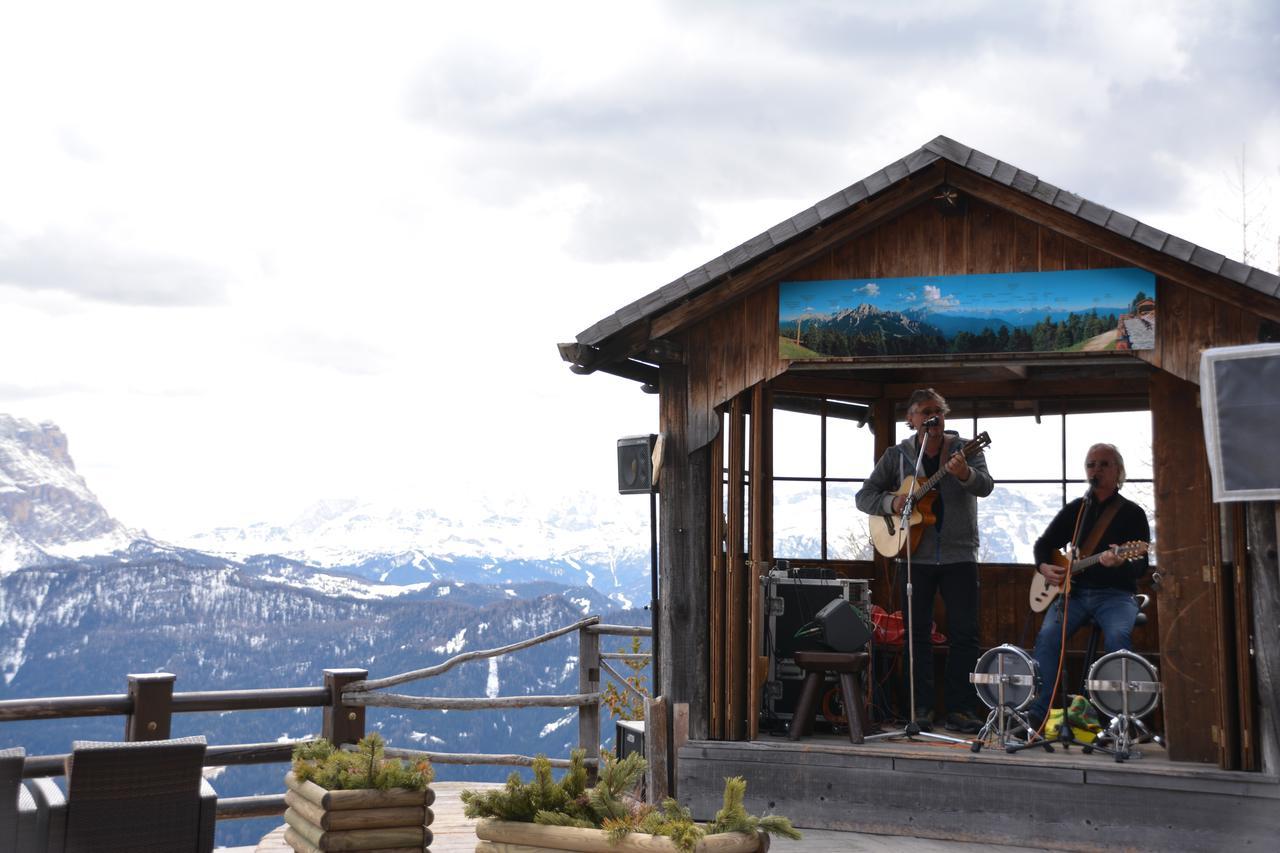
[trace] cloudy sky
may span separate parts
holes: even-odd
[[[1240,166],[1243,151],[1254,264],[1275,270],[1280,197],[1280,13],[1275,3],[740,2],[259,3],[1,3],[0,15],[0,412],[59,423],[89,484],[119,519],[162,536],[253,520],[287,521],[316,498],[347,496],[430,503],[483,491],[550,497],[613,488],[615,438],[656,429],[656,402],[624,379],[572,376],[554,348],[596,320],[943,133],[1087,197],[1238,259],[1241,255]]]

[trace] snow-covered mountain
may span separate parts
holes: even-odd
[[[497,584],[543,581],[595,589],[619,607],[643,606],[649,598],[649,540],[646,502],[583,494],[547,507],[538,507],[522,497],[453,502],[448,508],[427,506],[411,508],[384,503],[335,500],[318,502],[287,525],[255,524],[245,528],[219,528],[182,538],[183,547],[241,558],[274,554],[298,566],[362,578],[377,584],[402,587],[454,582]]]
[[[47,421],[39,424],[0,413],[0,575],[23,566],[39,565],[59,559],[112,552],[126,547],[137,535],[108,515],[76,470],[68,450],[67,438],[57,426]]]

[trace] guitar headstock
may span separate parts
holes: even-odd
[[[1148,552],[1149,546],[1149,542],[1135,540],[1118,545],[1114,550],[1115,554],[1119,557],[1126,560],[1141,556]]]
[[[966,457],[970,456],[990,446],[991,440],[987,432],[983,431],[964,445],[962,451]]]

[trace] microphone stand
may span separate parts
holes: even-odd
[[[1073,745],[1080,746],[1085,754],[1097,751],[1113,755],[1114,751],[1100,745],[1083,742],[1076,737],[1068,719],[1068,712],[1070,704],[1068,691],[1064,686],[1060,692],[1061,717],[1057,735],[1052,740],[1043,738],[1008,747],[1006,752],[1013,753],[1035,746],[1042,746],[1047,751],[1052,752],[1054,743],[1066,751]],[[1074,565],[1081,556],[1078,552],[1084,522],[1093,503],[1094,478],[1090,478],[1073,533],[1071,556],[1060,594],[1061,619],[1065,629],[1069,609],[1069,599]],[[1066,644],[1070,638],[1065,635],[1060,642],[1058,675],[1065,671]],[[1056,691],[1058,682],[1049,688]],[[1046,710],[1046,719],[1052,709]],[[1067,679],[1062,679],[1063,686]]]
[[[968,743],[962,739],[922,730],[916,721],[916,699],[914,643],[915,623],[912,606],[913,598],[911,538],[911,519],[916,501],[915,487],[919,483],[924,452],[927,441],[927,427],[922,427],[919,434],[919,448],[915,463],[912,486],[905,498],[899,529],[903,532],[906,551],[906,575],[904,611],[907,616],[904,622],[907,626],[907,662],[910,705],[907,722],[901,730],[880,733],[864,737],[866,742],[902,738],[909,740],[924,738],[959,744]],[[945,459],[939,458],[939,466],[945,464]]]

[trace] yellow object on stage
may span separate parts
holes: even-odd
[[[1062,719],[1062,709],[1056,708],[1050,710],[1043,734],[1045,738],[1051,740],[1057,737]],[[1084,743],[1092,743],[1097,736],[1096,732],[1077,726],[1072,726],[1072,731],[1076,739]]]

